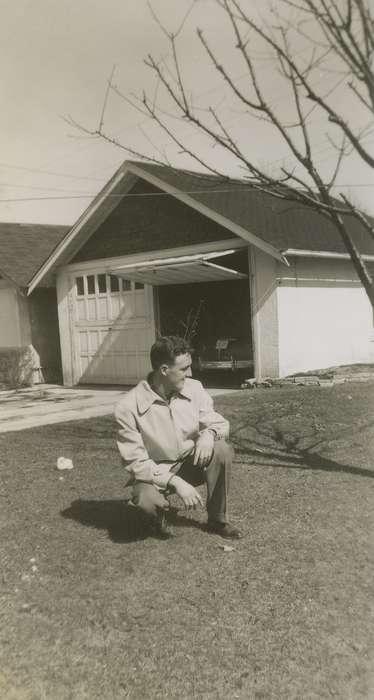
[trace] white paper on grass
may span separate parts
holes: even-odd
[[[69,470],[74,468],[74,466],[72,460],[68,458],[62,456],[57,459],[57,469],[60,470]]]

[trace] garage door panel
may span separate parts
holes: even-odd
[[[86,373],[89,365],[89,359],[88,355],[82,355],[80,358],[80,365],[81,373],[82,375]]]
[[[154,339],[152,292],[150,287],[136,287],[135,283],[122,279],[115,281],[108,276],[91,274],[76,278],[74,304],[74,330],[76,361],[79,376],[77,380],[82,383],[135,383],[145,376],[150,369],[149,349]]]
[[[89,349],[91,353],[96,353],[99,349],[101,344],[101,340],[102,334],[98,331],[89,331],[88,336],[89,334]]]
[[[144,293],[143,291],[139,292],[140,291],[136,292],[134,296],[135,302],[135,315],[139,317],[145,317],[147,313],[146,305],[144,303]]]
[[[87,299],[87,320],[96,320],[97,316],[96,315],[96,299],[94,298],[90,298],[92,299]]]
[[[114,295],[111,299],[111,318],[115,319],[120,313],[121,307],[121,302],[122,300],[118,296],[114,297]]]
[[[86,331],[81,331],[78,333],[79,347],[80,353],[87,353],[88,351],[88,335]]]
[[[132,329],[132,331],[124,329],[120,329],[115,331],[111,331],[112,345],[112,351],[121,353],[124,351],[127,353],[136,352],[140,344],[141,347],[143,341],[142,334],[136,329]]]
[[[107,299],[105,298],[99,298],[97,302],[98,310],[98,316],[99,320],[106,320],[110,317],[108,311],[108,306]]]
[[[85,300],[83,299],[80,299],[76,300],[76,317],[79,321],[81,320],[85,320],[86,318],[86,307]]]

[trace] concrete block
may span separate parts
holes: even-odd
[[[319,383],[319,379],[317,375],[308,375],[306,376],[299,376],[295,377],[295,383],[301,385],[318,385]]]
[[[333,387],[334,385],[334,380],[328,379],[324,379],[320,378],[319,381],[319,385],[322,387],[328,388],[329,387]]]

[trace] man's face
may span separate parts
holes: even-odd
[[[171,392],[176,391],[180,391],[183,389],[185,378],[192,375],[191,368],[192,362],[190,353],[186,353],[176,356],[176,357],[173,365],[166,366],[164,377],[167,388]]]

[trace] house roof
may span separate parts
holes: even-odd
[[[117,206],[121,199],[130,193],[138,178],[145,180],[160,190],[177,198],[238,236],[278,259],[284,260],[283,255],[287,250],[331,254],[347,255],[346,248],[332,223],[321,214],[302,204],[281,200],[259,191],[254,190],[246,180],[227,181],[219,177],[139,161],[125,161],[119,169],[94,199],[63,240],[59,241],[36,270],[29,286],[29,294],[55,266],[67,264],[92,234]],[[352,236],[360,252],[370,256],[374,255],[374,241],[355,217],[346,214],[345,218]]]
[[[343,253],[347,252],[343,242],[333,224],[324,216],[305,205],[276,198],[263,192],[254,190],[245,179],[227,182],[218,177],[154,164],[134,161],[128,161],[128,168],[140,170],[155,184],[154,178],[186,195],[192,200],[203,205],[258,237],[280,251],[291,249]],[[345,219],[358,248],[362,254],[374,255],[374,241],[355,217],[347,215]],[[374,226],[374,219],[369,218]]]
[[[0,223],[0,274],[13,282],[20,287],[26,287],[42,264],[47,259],[58,243],[62,240],[69,228],[65,226],[42,225],[36,224]]]

